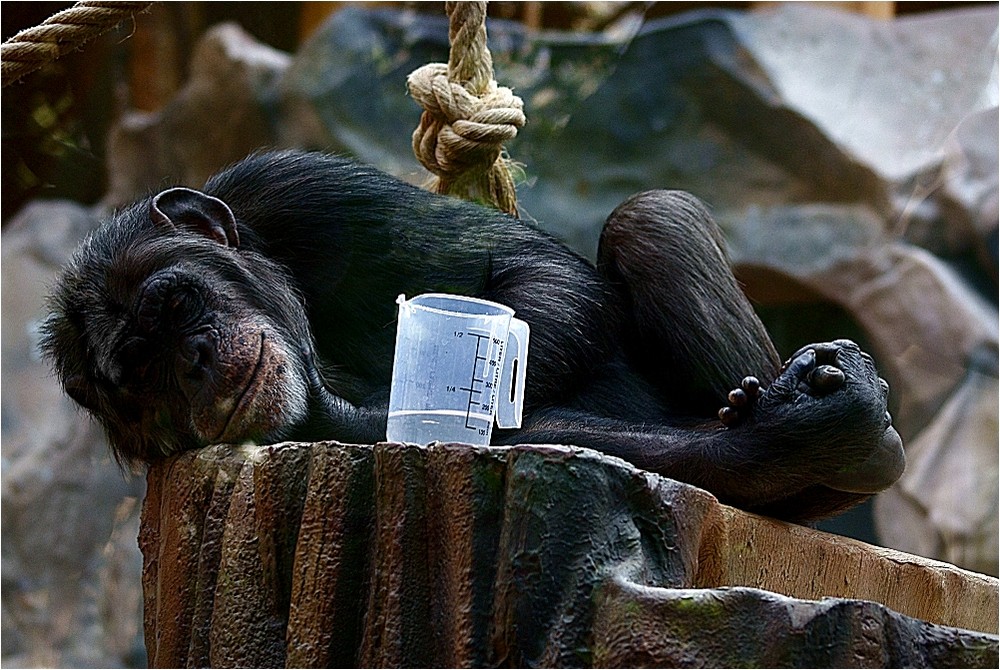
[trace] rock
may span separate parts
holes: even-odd
[[[954,664],[968,668],[992,663],[995,652],[991,638],[910,619],[869,601],[828,599],[819,602],[798,600],[759,590],[743,588],[702,590],[638,588],[633,584],[614,582],[601,587],[595,620],[595,667],[743,667],[755,662],[767,667],[946,667]]]
[[[139,628],[142,604],[139,584],[141,561],[135,539],[144,484],[141,479],[127,479],[112,460],[102,433],[62,392],[37,350],[37,326],[43,314],[43,299],[58,269],[85,233],[97,224],[93,212],[73,203],[56,201],[31,203],[3,229],[3,339],[2,376],[4,380],[2,436],[3,450],[2,486],[3,664],[20,666],[111,667],[143,665],[145,658]]]
[[[885,22],[805,5],[766,13],[702,11],[646,23],[639,32],[560,36],[531,34],[518,24],[491,20],[489,32],[497,79],[524,98],[530,121],[508,149],[524,166],[526,182],[518,192],[524,214],[559,234],[584,254],[593,255],[602,220],[614,207],[634,192],[658,186],[687,189],[710,203],[722,218],[738,219],[747,207],[809,202],[860,203],[869,206],[891,230],[905,213],[910,230],[939,217],[943,192],[921,190],[955,160],[952,142],[971,157],[990,123],[968,120],[996,108],[995,7],[976,7]],[[413,158],[409,140],[421,110],[404,95],[406,75],[427,62],[448,60],[446,17],[348,7],[339,11],[291,58],[252,41],[231,25],[208,34],[194,60],[192,81],[170,106],[158,115],[127,119],[110,153],[120,179],[138,167],[147,177],[112,188],[115,202],[167,175],[193,184],[245,151],[266,143],[344,151],[414,182],[426,176]],[[933,205],[917,211],[910,204],[926,200]],[[152,145],[158,162],[144,162]],[[206,127],[215,134],[211,143],[203,140]],[[971,161],[989,171],[990,162]]]
[[[908,468],[897,486],[877,500],[879,534],[889,545],[923,555],[934,556],[988,574],[997,574],[999,569],[997,544],[999,511],[997,507],[998,469],[997,435],[1000,431],[997,419],[998,396],[997,353],[996,348],[987,348],[981,352],[979,365],[971,368],[959,387],[922,432],[910,442],[907,450]]]
[[[902,17],[892,21],[873,20],[859,15],[808,6],[786,6],[775,12],[745,15],[730,22],[733,32],[752,54],[752,60],[733,63],[733,70],[747,83],[760,82],[759,93],[776,96],[777,107],[805,117],[851,161],[866,166],[888,185],[883,197],[900,188],[899,195],[908,195],[914,179],[940,167],[945,142],[956,127],[971,113],[996,103],[996,60],[995,7]]]
[[[970,115],[961,121],[945,145],[946,152],[942,172],[941,216],[946,224],[943,228],[947,237],[942,243],[920,242],[924,247],[937,248],[952,256],[970,252],[977,266],[985,270],[985,279],[993,279],[993,289],[997,288],[998,270],[998,218],[998,194],[1000,190],[997,165],[1000,160],[1000,140],[998,136],[1000,117],[997,106]],[[924,230],[923,235],[925,239],[934,233]]]
[[[941,171],[951,133],[968,116],[995,105],[995,8],[977,8],[885,22],[804,5],[766,13],[702,11],[646,23],[637,34],[537,36],[514,24],[493,20],[488,29],[497,78],[525,100],[529,122],[508,149],[525,167],[527,183],[518,190],[523,211],[592,257],[603,217],[630,194],[656,186],[688,189],[714,206],[717,212],[796,202],[858,202],[873,208],[888,227],[898,220],[921,185]],[[448,60],[446,18],[348,9],[337,12],[300,52],[280,86],[283,116],[292,120],[284,140],[306,146],[333,146],[418,182],[420,174],[408,144],[420,109],[401,95],[407,74],[424,63]],[[926,195],[935,206],[926,215],[936,216],[939,193]]]
[[[150,469],[142,525],[147,646],[152,666],[435,667],[634,667],[638,665],[724,666],[738,665],[834,667],[843,663],[880,667],[996,666],[998,580],[724,507],[705,491],[639,470],[618,459],[579,448],[535,446],[499,448],[436,444],[426,447],[380,444],[373,447],[321,443],[244,447],[219,446],[181,454]],[[785,596],[759,589],[780,584]],[[886,604],[849,599],[854,593]]]

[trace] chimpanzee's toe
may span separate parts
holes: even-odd
[[[752,376],[747,376],[742,381],[740,387],[729,392],[727,399],[730,404],[720,409],[718,415],[721,422],[728,427],[734,426],[745,420],[760,394],[761,388],[759,380]]]
[[[855,343],[848,340],[838,340],[833,342],[813,344],[800,349],[784,363],[781,369],[779,383],[795,388],[798,393],[813,396],[824,396],[842,388],[847,378],[841,367],[840,354],[845,351],[860,351]]]
[[[818,366],[806,375],[806,383],[818,394],[827,394],[837,390],[845,383],[846,377],[843,371],[831,365],[824,364]]]

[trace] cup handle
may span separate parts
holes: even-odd
[[[506,351],[500,377],[501,382],[497,402],[496,425],[501,428],[519,428],[521,425],[527,366],[527,359],[530,330],[528,323],[512,317],[510,324]]]

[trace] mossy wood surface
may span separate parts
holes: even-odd
[[[721,505],[705,491],[635,469],[622,461],[576,448],[531,446],[508,449],[442,445],[421,448],[387,444],[360,446],[322,444],[211,448],[182,454],[150,469],[140,537],[144,557],[145,637],[151,666],[350,667],[570,666],[971,667],[998,667],[998,580],[939,563],[752,515]]]

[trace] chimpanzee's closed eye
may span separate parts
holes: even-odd
[[[169,330],[179,330],[196,326],[202,318],[205,306],[201,292],[192,284],[191,279],[172,269],[159,272],[146,281],[141,291],[136,312],[136,319],[139,330],[145,334],[151,336],[168,334]]]
[[[201,294],[195,287],[188,284],[182,284],[171,294],[166,304],[165,320],[178,329],[187,329],[197,326],[202,322],[205,304]]]
[[[132,336],[122,345],[118,352],[118,363],[122,371],[122,381],[123,385],[133,391],[149,391],[154,389],[157,381],[155,373],[155,356],[156,348],[144,337]]]

